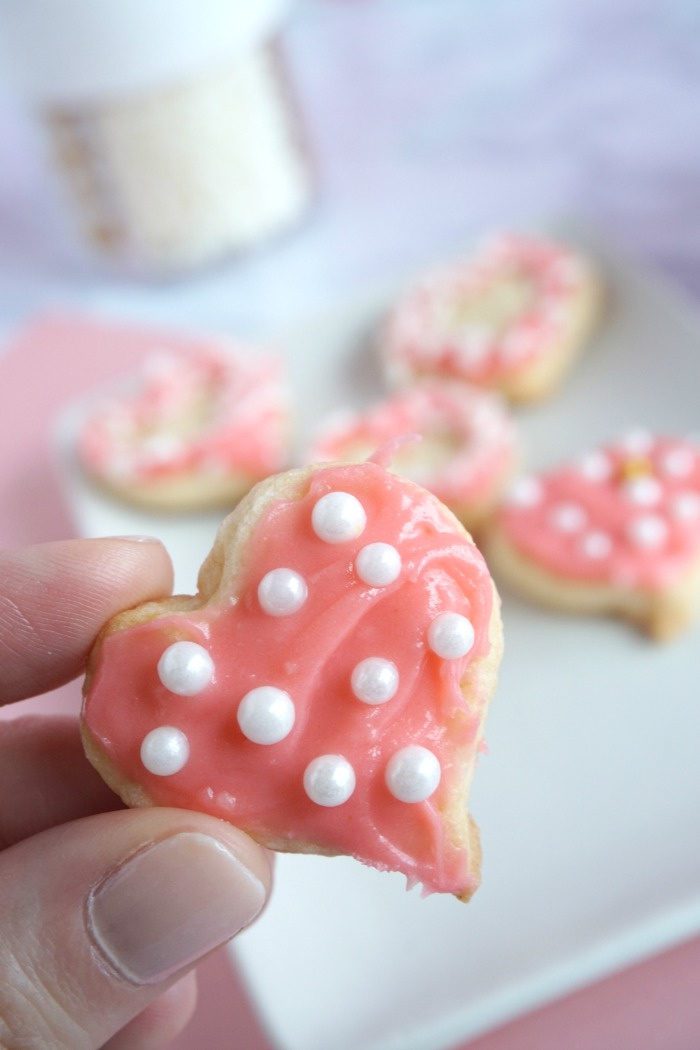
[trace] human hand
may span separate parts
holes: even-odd
[[[204,814],[165,808],[125,810],[84,758],[76,718],[36,715],[0,722],[0,1046],[20,1050],[94,1050],[106,1043],[111,1050],[149,1050],[164,1046],[183,1028],[195,1007],[196,987],[192,968],[205,954],[249,924],[262,909],[270,889],[270,867],[267,852],[229,824]],[[80,675],[93,640],[105,621],[118,611],[170,592],[172,578],[169,558],[159,542],[126,538],[67,541],[0,553],[0,702],[9,703],[44,692]]]

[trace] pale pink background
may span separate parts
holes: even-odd
[[[700,136],[696,135],[700,74],[700,10],[685,0],[586,0],[545,0],[535,5],[510,0],[355,0],[343,3],[308,0],[288,34],[287,43],[314,145],[322,189],[314,212],[303,230],[269,250],[176,287],[134,285],[89,265],[70,237],[65,217],[50,195],[40,163],[41,143],[16,103],[0,89],[0,328],[10,328],[31,312],[66,304],[121,316],[239,331],[266,329],[338,301],[492,225],[569,212],[594,221],[614,242],[664,269],[700,294]],[[694,942],[472,1043],[481,1050],[693,1050],[700,1045],[699,942]],[[48,433],[57,407],[124,367],[107,351],[86,353],[72,345],[37,356],[25,345],[0,358],[0,492],[0,541],[9,544],[71,535],[72,527],[62,508],[50,460]],[[223,956],[202,968],[202,1003],[195,1026],[178,1044],[179,1050],[261,1049],[267,1045]],[[75,686],[50,702],[76,704]]]

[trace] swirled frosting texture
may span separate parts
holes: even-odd
[[[399,299],[386,321],[382,337],[383,352],[390,377],[401,383],[415,376],[430,374],[459,378],[480,385],[492,385],[526,367],[558,345],[570,333],[576,299],[592,277],[589,267],[581,257],[560,245],[537,238],[504,233],[484,241],[473,257],[446,265],[425,275]]]
[[[430,891],[471,892],[470,858],[442,815],[463,790],[464,778],[479,748],[483,715],[493,683],[475,672],[476,663],[489,655],[494,590],[484,560],[463,530],[433,497],[372,462],[315,469],[301,498],[274,501],[255,524],[241,578],[221,582],[214,601],[195,611],[165,615],[106,636],[98,653],[85,701],[84,720],[93,739],[123,779],[142,786],[153,803],[204,810],[276,843],[304,843],[323,851],[351,854],[376,868],[401,871]],[[245,738],[236,717],[243,696],[260,686],[274,686],[291,696],[295,711],[294,727],[282,740],[269,746]],[[394,797],[386,783],[386,767],[393,755],[409,745],[422,745],[440,761],[440,783],[427,800],[408,804]],[[156,666],[165,649],[179,639],[200,643],[213,658],[213,680],[194,696],[176,696],[160,682]],[[314,803],[304,789],[304,772],[313,760],[324,755],[343,756],[352,766],[357,780],[353,793],[342,805],[327,807]],[[345,493],[358,499],[367,517],[363,532],[352,539],[325,543],[313,529],[312,510],[327,493]],[[160,726],[173,726],[187,736],[190,758],[173,776],[154,776],[144,768],[139,749],[147,733]],[[304,579],[309,593],[302,606],[288,615],[271,616],[262,609],[257,590],[265,575],[280,567],[291,569]],[[372,705],[358,700],[351,685],[353,669],[372,656],[393,662],[399,673],[398,688],[388,701]],[[472,624],[475,638],[467,655],[445,660],[428,646],[430,624],[443,612],[458,613]],[[373,543],[391,544],[401,555],[399,576],[386,586],[370,586],[359,577],[355,562],[361,550]],[[469,696],[461,689],[468,677]]]

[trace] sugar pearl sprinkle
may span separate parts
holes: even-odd
[[[279,617],[291,615],[299,610],[306,601],[308,594],[307,584],[302,576],[290,568],[278,568],[270,571],[262,579],[258,587],[258,600],[263,611],[272,616]]]
[[[475,634],[472,623],[464,616],[455,612],[445,612],[437,616],[431,623],[428,630],[428,646],[438,656],[447,660],[458,659],[467,655],[471,650],[474,644]]]
[[[553,527],[558,531],[565,533],[572,533],[580,531],[586,525],[587,517],[585,511],[581,506],[575,503],[562,503],[553,507],[550,513],[550,521]]]
[[[399,673],[397,667],[392,661],[379,657],[369,657],[357,664],[354,669],[351,676],[351,686],[354,696],[362,702],[371,705],[378,705],[383,704],[395,697],[399,684]]]
[[[541,483],[537,478],[531,476],[527,476],[518,480],[511,488],[507,496],[507,502],[511,505],[524,508],[533,507],[539,504],[543,497],[543,489]]]
[[[296,712],[292,699],[286,691],[270,685],[263,685],[255,688],[247,693],[240,702],[237,713],[237,720],[242,733],[251,742],[261,745],[270,745],[278,743],[289,735],[294,725]]]
[[[355,569],[360,580],[370,586],[377,587],[387,586],[396,581],[401,571],[402,565],[400,553],[395,547],[387,543],[375,542],[364,547],[359,551],[355,563]]]
[[[311,801],[318,805],[330,808],[342,805],[351,797],[355,789],[356,779],[353,767],[343,756],[335,754],[326,754],[313,759],[306,768],[303,778],[304,790]]]
[[[214,673],[214,662],[207,650],[200,644],[190,641],[178,641],[169,646],[160,657],[157,667],[158,676],[162,684],[172,693],[182,696],[195,696],[211,683]]]
[[[397,751],[388,762],[385,773],[385,782],[391,794],[398,800],[405,803],[419,803],[429,798],[438,787],[441,777],[440,763],[434,753],[421,745],[410,745]]]
[[[629,524],[627,532],[629,539],[635,546],[649,550],[658,549],[665,544],[668,533],[668,527],[663,518],[652,514],[638,516]]]
[[[146,770],[155,776],[170,776],[179,772],[187,763],[190,751],[188,738],[180,729],[170,726],[161,726],[150,731],[143,739],[140,750],[141,761]]]
[[[653,506],[659,503],[663,494],[662,486],[656,478],[647,476],[632,478],[625,482],[623,489],[625,497],[631,502],[639,506]]]
[[[312,526],[315,533],[322,541],[333,544],[342,543],[358,538],[365,529],[367,519],[363,506],[355,496],[346,492],[334,491],[326,494],[317,501],[312,512]]]

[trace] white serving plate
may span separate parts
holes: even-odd
[[[480,761],[471,805],[483,831],[483,886],[468,907],[450,898],[406,893],[401,876],[379,874],[345,858],[279,857],[274,898],[261,920],[232,949],[275,1045],[287,1050],[439,1050],[700,931],[700,850],[698,846],[700,711],[697,692],[700,633],[697,627],[666,648],[650,644],[625,625],[601,620],[579,620],[542,611],[504,594],[506,652],[500,684],[488,723],[489,755]],[[560,395],[548,404],[519,413],[529,465],[540,467],[639,423],[678,433],[700,429],[700,315],[664,284],[595,243],[591,245],[611,288],[607,316],[600,333]],[[381,382],[366,338],[388,295],[386,290],[286,333],[282,338],[299,404],[302,440],[323,411],[376,396]],[[76,423],[76,409],[61,422],[65,489],[80,531],[86,535],[156,532],[174,556],[178,588],[191,588],[216,526],[216,518],[163,519],[122,508],[89,488],[74,469],[68,452]],[[588,240],[568,230],[570,241]]]

